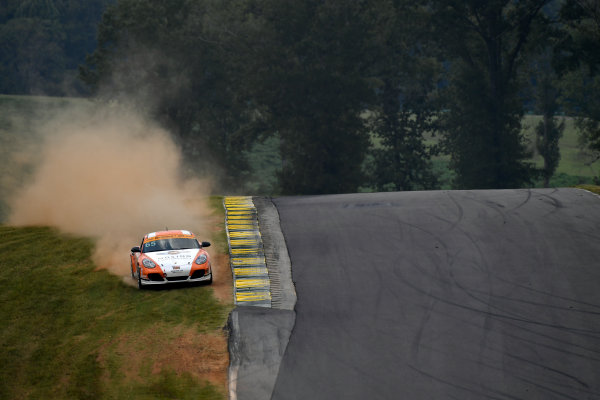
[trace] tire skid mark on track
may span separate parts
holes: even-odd
[[[406,286],[424,295],[434,299],[442,303],[467,311],[476,313],[474,315],[481,314],[504,320],[510,320],[523,323],[534,326],[540,326],[568,332],[579,335],[596,339],[600,338],[599,334],[596,330],[574,328],[556,323],[548,323],[543,321],[520,317],[516,317],[503,313],[492,312],[474,307],[469,305],[462,304],[456,301],[447,300],[436,294],[430,293],[412,282],[407,278],[397,271],[393,271],[393,274],[399,278]]]
[[[267,307],[271,308],[271,290],[261,236],[258,224],[257,211],[250,196],[232,196],[223,198],[226,216],[226,230],[230,255],[230,265],[233,273],[234,289],[234,300],[236,305],[243,305]]]

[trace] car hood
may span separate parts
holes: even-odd
[[[153,260],[161,267],[164,272],[189,272],[197,254],[201,250],[197,249],[188,249],[184,250],[175,250],[165,251],[146,253],[145,255]]]

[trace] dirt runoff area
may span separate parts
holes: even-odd
[[[110,358],[117,355],[121,365],[121,370],[128,382],[144,383],[139,371],[148,371],[152,375],[157,376],[165,371],[173,371],[179,375],[188,374],[196,378],[200,381],[208,381],[226,394],[228,389],[227,372],[229,361],[226,332],[199,333],[197,329],[192,327],[180,327],[174,331],[170,328],[158,326],[135,334],[127,333],[114,338],[103,345],[99,352],[98,360],[101,365],[108,363]],[[139,335],[147,337],[169,337],[169,340],[162,340],[154,346],[139,345]]]

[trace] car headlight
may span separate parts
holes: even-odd
[[[207,259],[207,258],[206,254],[201,254],[195,261],[195,263],[200,265],[206,263]]]
[[[144,258],[142,262],[145,267],[151,269],[156,267],[156,264],[151,260],[147,258]]]

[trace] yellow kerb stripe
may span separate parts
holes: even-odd
[[[249,206],[253,206],[253,202],[252,202],[251,198],[241,199],[240,200],[227,198],[225,201],[225,205],[228,207],[236,207]]]
[[[230,233],[230,237],[233,238],[247,238],[260,237],[260,233],[258,231],[256,232],[249,232],[245,231],[247,232],[234,232]]]
[[[257,229],[258,227],[258,223],[255,221],[227,221],[227,227],[248,226],[252,229]]]
[[[230,231],[230,234],[232,233],[231,231],[237,231],[235,230],[242,231],[251,231],[255,229],[256,229],[256,225],[238,224],[232,224],[234,225],[229,225],[227,226]]]
[[[262,301],[270,300],[271,298],[270,293],[268,292],[239,292],[237,293],[236,294],[236,301],[239,302]]]
[[[266,288],[270,286],[269,280],[267,279],[252,279],[240,278],[242,279],[237,279],[235,280],[235,284],[236,288],[242,289],[255,288]]]
[[[258,249],[254,249],[250,248],[251,249],[236,248],[232,248],[230,252],[234,255],[254,255],[258,256],[260,252]]]
[[[244,276],[263,275],[267,275],[268,273],[266,268],[264,267],[249,267],[251,268],[245,267],[247,268],[234,268],[234,274],[237,276]]]
[[[256,218],[252,218],[248,216],[244,215],[236,215],[232,216],[228,216],[228,219],[235,220],[235,221],[244,220],[252,221],[256,220]]]
[[[246,258],[232,258],[231,261],[234,266],[237,265],[245,266],[249,265],[262,264],[266,263],[264,257],[248,257]]]
[[[255,239],[231,239],[230,242],[232,246],[253,246],[257,247],[259,243],[259,241]]]

